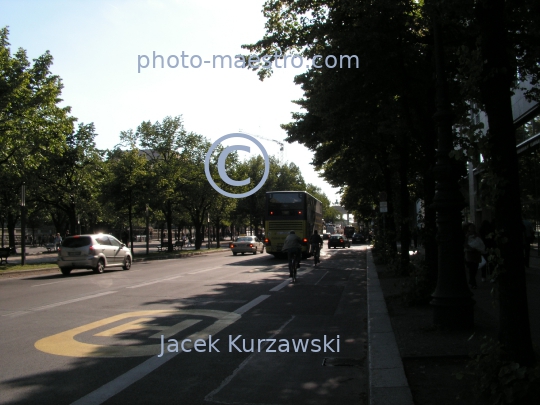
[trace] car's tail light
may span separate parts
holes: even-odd
[[[307,238],[303,238],[302,240],[302,244],[306,245],[308,241],[308,239]]]
[[[249,244],[249,247],[253,247],[253,244]]]
[[[231,243],[230,246],[230,248],[232,248],[236,246],[236,245]]]
[[[343,243],[343,239],[340,239],[340,243]]]
[[[271,246],[271,242],[269,238],[265,238],[264,241],[265,245],[267,246]]]
[[[93,255],[92,256],[96,255],[96,252],[94,246],[90,246],[89,249],[89,255]]]

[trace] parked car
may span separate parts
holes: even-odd
[[[352,237],[352,243],[365,243],[366,241],[364,235],[361,233],[354,233]]]
[[[102,234],[92,234],[88,235],[77,235],[66,237],[62,242],[58,252],[57,263],[61,271],[65,275],[69,275],[73,269],[91,269],[97,274],[103,273],[105,268],[115,266],[121,266],[125,270],[130,270],[132,263],[132,258],[131,251],[121,242],[112,235]]]
[[[322,236],[323,241],[324,240],[328,240],[330,238],[330,234],[325,232],[324,232]]]
[[[344,248],[347,247],[351,248],[351,241],[345,235],[341,234],[333,234],[335,235],[331,235],[328,241],[328,248],[332,248],[333,247],[335,248],[340,247]]]
[[[263,253],[264,249],[264,245],[262,241],[258,238],[254,236],[240,236],[235,242],[231,242],[229,247],[230,247],[232,252],[235,256],[239,253],[243,254],[248,253],[257,254],[257,252]]]

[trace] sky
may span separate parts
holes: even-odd
[[[256,135],[268,153],[299,165],[306,182],[318,185],[332,202],[339,200],[338,189],[333,188],[318,176],[310,164],[313,154],[302,145],[283,142],[287,134],[279,126],[292,121],[291,113],[301,109],[291,101],[302,98],[302,89],[293,83],[294,76],[306,70],[307,59],[297,69],[290,64],[285,68],[275,69],[272,77],[261,82],[254,70],[213,66],[214,55],[230,55],[233,63],[235,55],[249,53],[240,46],[263,38],[265,19],[261,13],[263,0],[166,0],[63,0],[0,0],[0,27],[9,26],[12,53],[21,46],[32,60],[48,50],[55,59],[51,71],[63,79],[62,105],[72,106],[72,114],[82,123],[94,122],[97,134],[96,143],[99,149],[109,149],[118,144],[120,131],[136,128],[143,121],[160,121],[167,116],[183,116],[185,129],[203,135],[212,142],[229,133],[241,132]],[[260,153],[252,143],[235,138],[233,144],[250,145],[252,153]],[[279,142],[285,145],[281,153]],[[250,155],[240,151],[240,157]]]

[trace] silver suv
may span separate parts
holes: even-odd
[[[122,266],[125,271],[131,269],[132,259],[130,250],[121,242],[112,235],[102,234],[93,234],[91,235],[76,235],[65,238],[62,242],[58,254],[57,263],[63,275],[69,275],[73,269],[90,269],[99,274],[104,272],[105,267],[114,266]]]

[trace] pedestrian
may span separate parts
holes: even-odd
[[[488,220],[484,220],[481,224],[479,230],[479,235],[483,242],[485,246],[485,251],[486,252],[482,253],[483,260],[479,266],[481,273],[481,278],[482,282],[485,282],[487,277],[491,276],[494,264],[489,262],[489,257],[491,249],[495,249],[496,245],[493,225]]]
[[[485,250],[484,244],[476,231],[476,226],[469,222],[465,227],[464,244],[465,262],[469,275],[469,285],[471,289],[477,289],[476,276],[478,271],[479,263],[481,263],[482,254]]]
[[[126,246],[128,247],[129,245],[129,235],[128,230],[124,228],[123,232],[122,233],[122,243]]]
[[[55,250],[58,251],[58,250],[60,246],[62,241],[62,236],[61,238],[60,233],[57,233],[54,239]]]
[[[534,229],[532,224],[530,221],[523,219],[524,232],[523,239],[524,249],[525,267],[529,269],[530,259],[530,252],[531,244],[534,240]]]

